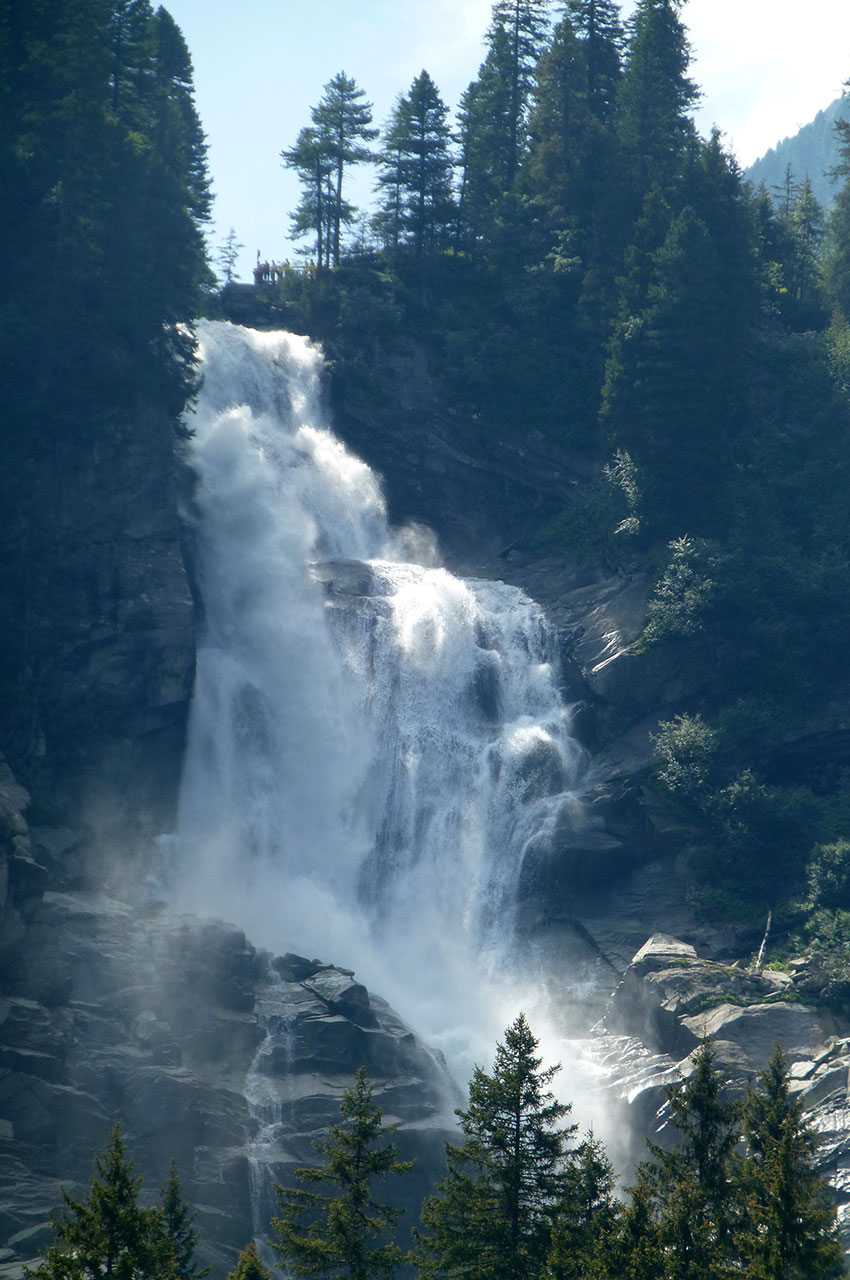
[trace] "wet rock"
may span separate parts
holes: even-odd
[[[421,1177],[435,1179],[452,1104],[441,1063],[424,1049],[393,1011],[345,970],[288,954],[277,959],[256,951],[234,925],[153,911],[145,914],[104,894],[50,892],[28,904],[22,941],[5,972],[0,1011],[0,1219],[5,1245],[3,1280],[16,1280],[49,1240],[48,1216],[59,1207],[59,1182],[78,1194],[86,1192],[93,1160],[116,1118],[122,1121],[128,1145],[152,1197],[176,1158],[187,1199],[197,1210],[204,1259],[225,1274],[254,1230],[251,1186],[258,1122],[245,1091],[257,1063],[281,1100],[281,1124],[277,1146],[263,1150],[269,1185],[314,1156],[312,1140],[339,1119],[339,1100],[358,1067],[365,1066],[395,1117],[408,1128],[407,1145],[430,1162]],[[278,1030],[274,1045],[263,1054],[272,1027]]]
[[[818,1169],[833,1187],[850,1247],[850,1026],[848,1020],[809,1000],[806,984],[811,966],[804,956],[788,965],[792,972],[760,972],[739,964],[725,964],[700,957],[693,946],[669,935],[654,935],[638,950],[607,1007],[594,1051],[607,1086],[615,1098],[628,1102],[634,1119],[652,1135],[664,1121],[664,1088],[688,1074],[698,1041],[709,1036],[717,1066],[736,1092],[752,1084],[779,1044],[788,1059],[791,1091],[799,1095],[819,1137]]]

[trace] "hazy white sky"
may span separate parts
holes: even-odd
[[[376,124],[384,123],[396,98],[425,67],[451,109],[479,67],[492,0],[240,0],[165,0],[166,6],[182,29],[193,57],[198,106],[210,144],[210,162],[216,196],[214,241],[218,245],[232,225],[245,248],[240,261],[242,278],[247,280],[257,251],[279,261],[294,251],[288,240],[289,213],[298,200],[297,179],[281,167],[279,151],[292,145],[328,79],[342,69],[355,78],[373,104]],[[743,166],[750,163],[780,139],[793,133],[836,97],[850,74],[850,1],[841,0],[690,0],[682,9],[694,52],[692,74],[704,92],[697,120],[702,133],[717,123]],[[372,181],[365,173],[352,197],[359,205],[368,200]]]

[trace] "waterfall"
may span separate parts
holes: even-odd
[[[258,1001],[258,1018],[264,1037],[253,1058],[245,1084],[245,1096],[254,1129],[254,1137],[247,1149],[249,1171],[253,1237],[266,1263],[274,1268],[275,1260],[267,1241],[268,1225],[276,1209],[274,1189],[277,1169],[289,1153],[282,1146],[285,1101],[281,1095],[281,1081],[285,1082],[290,1069],[295,1010],[288,1008],[281,993],[283,984],[273,970],[268,979],[268,989]]]
[[[583,764],[559,690],[556,651],[541,610],[520,591],[501,582],[463,581],[434,564],[427,541],[389,527],[377,477],[333,436],[322,413],[320,350],[303,337],[204,321],[197,327],[205,380],[190,423],[190,460],[197,482],[188,517],[202,609],[196,683],[179,814],[180,879],[185,903],[237,919],[259,943],[351,964],[452,1057],[451,1030],[480,1022],[488,974],[507,984],[517,887],[525,860],[576,807]],[[518,1007],[508,1001],[485,1028],[479,1060]]]

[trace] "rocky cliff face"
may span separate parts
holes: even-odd
[[[51,1239],[48,1216],[58,1208],[60,1183],[74,1194],[86,1194],[94,1158],[118,1116],[150,1199],[176,1158],[188,1203],[196,1207],[202,1257],[224,1275],[255,1231],[265,1231],[273,1206],[272,1185],[312,1157],[312,1141],[338,1119],[341,1094],[359,1066],[366,1065],[387,1120],[400,1122],[399,1144],[417,1171],[398,1192],[407,1208],[417,1205],[439,1171],[453,1101],[444,1069],[382,1000],[370,994],[348,971],[297,956],[273,957],[252,947],[240,930],[217,921],[169,915],[160,905],[141,909],[91,889],[45,888],[47,878],[36,862],[45,831],[32,836],[20,808],[26,796],[5,767],[0,784],[0,809],[5,824],[0,867],[13,872],[3,897],[2,995],[0,999],[0,1276],[15,1280]]]
[[[79,430],[52,431],[50,453],[40,454],[34,440],[23,443],[17,465],[3,477],[0,524],[0,614],[5,640],[0,666],[1,747],[18,773],[52,814],[73,813],[76,823],[89,816],[100,828],[120,830],[122,838],[171,825],[194,663],[192,604],[183,561],[176,495],[177,474],[173,425],[162,408],[142,404],[133,418]]]
[[[652,936],[632,958],[610,1000],[591,1050],[612,1099],[627,1100],[633,1121],[663,1144],[666,1115],[664,1087],[690,1073],[693,1053],[705,1037],[710,1037],[717,1067],[728,1080],[731,1093],[740,1093],[766,1064],[777,1044],[782,1045],[789,1063],[792,1092],[800,1096],[820,1139],[817,1168],[833,1187],[846,1244],[850,1248],[850,1140],[847,1133],[850,1108],[850,1021],[829,1009],[819,997],[818,983],[804,957],[790,961],[784,970],[764,970],[740,960],[723,963],[702,958],[691,944],[662,933]]]

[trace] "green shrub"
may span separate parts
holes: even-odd
[[[807,868],[808,902],[814,909],[845,910],[850,908],[850,841],[840,840],[832,843],[817,845],[811,856]]]
[[[651,737],[659,760],[658,776],[664,787],[678,799],[698,804],[706,797],[715,779],[720,738],[717,732],[698,715],[679,714],[671,721],[659,723],[658,733]]]
[[[671,558],[648,603],[645,637],[649,642],[670,637],[689,637],[702,630],[717,591],[717,585],[713,575],[716,569],[717,558],[713,543],[685,536],[669,543]]]

